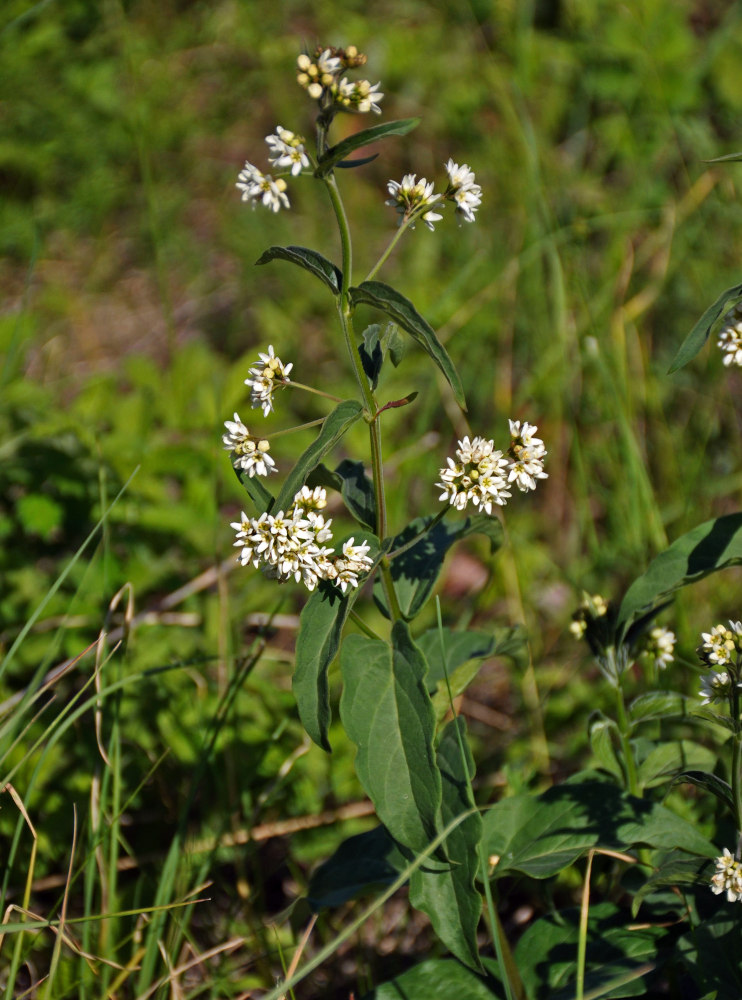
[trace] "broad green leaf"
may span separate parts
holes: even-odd
[[[412,118],[383,123],[355,133],[328,149],[319,161],[315,174],[319,177],[324,176],[333,170],[339,163],[356,150],[388,136],[403,136],[412,131],[420,122],[420,118]]]
[[[451,386],[457,402],[465,411],[466,405],[463,387],[459,375],[444,347],[438,340],[434,330],[417,311],[411,301],[389,286],[379,281],[366,281],[349,290],[354,305],[366,304],[383,311],[412,336],[415,341],[429,354]]]
[[[362,416],[362,405],[354,400],[348,400],[340,403],[327,417],[323,423],[317,439],[306,449],[290,472],[273,506],[276,511],[286,511],[291,504],[296,493],[301,489],[310,473],[317,467],[326,454],[336,446],[350,427]]]
[[[662,857],[661,864],[649,877],[636,893],[632,901],[632,917],[636,917],[644,900],[649,896],[667,887],[672,889],[682,886],[699,886],[705,889],[710,885],[710,879],[715,869],[713,862],[709,858],[689,857],[687,853],[679,851],[672,851]]]
[[[640,764],[638,770],[638,779],[642,788],[652,787],[673,777],[681,770],[689,769],[700,770],[714,766],[717,759],[717,752],[690,740],[677,740],[662,743],[656,746]]]
[[[632,583],[624,597],[619,610],[617,626],[617,637],[619,641],[623,638],[633,619],[681,587],[694,582],[713,572],[742,562],[742,513],[735,513],[705,522],[678,538],[672,545],[653,560],[646,571]]]
[[[430,596],[443,564],[447,552],[454,543],[474,533],[486,533],[490,541],[491,552],[503,539],[502,527],[497,519],[476,515],[457,522],[441,521],[423,534],[425,527],[432,521],[431,517],[414,519],[391,543],[390,553],[405,546],[410,547],[391,559],[391,573],[401,611],[406,620],[411,620],[417,615]],[[381,609],[389,617],[380,583],[374,589],[374,598]],[[419,534],[419,539],[410,545]]]
[[[622,783],[624,779],[624,771],[616,751],[616,747],[619,741],[619,732],[615,721],[601,717],[591,723],[589,733],[591,748],[600,765]]]
[[[295,668],[292,685],[300,718],[305,729],[312,740],[326,751],[330,751],[328,733],[331,715],[327,674],[331,663],[338,651],[345,623],[357,591],[350,591],[344,596],[340,590],[329,582],[321,581],[305,605],[300,616],[300,623],[295,652]]]
[[[668,933],[664,927],[627,928],[626,914],[610,902],[592,903],[590,908],[587,934],[585,996],[601,996],[622,997],[640,995],[646,993],[646,985],[637,980],[647,972],[646,964],[655,959],[659,941]],[[575,997],[576,964],[580,911],[576,906],[540,918],[528,926],[516,945],[514,956],[529,997],[571,1000]]]
[[[257,265],[262,265],[274,260],[285,260],[293,263],[301,267],[317,277],[336,295],[340,294],[342,283],[342,273],[337,267],[319,253],[311,249],[299,246],[272,246],[262,254],[256,262]]]
[[[411,875],[409,895],[412,905],[427,914],[437,935],[444,944],[461,962],[477,971],[481,970],[476,935],[482,908],[482,898],[475,884],[478,866],[478,846],[482,831],[482,821],[479,812],[475,810],[455,828],[445,841],[445,851],[448,862],[443,864],[427,864],[416,869]],[[442,782],[442,800],[439,823],[441,829],[474,806],[470,783],[476,771],[468,746],[465,720],[459,717],[448,724],[443,731],[437,750],[437,760]]]
[[[430,959],[413,967],[391,981],[381,984],[363,996],[360,1000],[498,1000],[504,995],[494,979],[477,975],[453,959]],[[490,959],[485,959],[484,964],[489,972],[496,974],[497,963]]]
[[[717,912],[697,925],[678,940],[677,949],[697,985],[705,991],[716,990],[716,1000],[738,1000],[742,995],[742,967],[739,943],[740,930],[739,917],[735,910],[739,903],[723,903],[724,896],[718,896],[717,901]]]
[[[269,511],[272,507],[274,502],[274,498],[264,485],[262,481],[258,476],[250,477],[246,473],[235,470],[240,481],[248,494],[259,514]]]
[[[373,486],[365,471],[363,463],[345,459],[335,468],[335,474],[341,481],[341,494],[349,511],[359,522],[373,531],[376,524],[376,506]]]
[[[659,804],[631,796],[608,782],[592,781],[585,782],[569,781],[538,796],[520,795],[504,799],[485,813],[483,838],[488,856],[496,855],[499,859],[494,871],[495,878],[516,870],[535,878],[549,877],[568,867],[590,848],[599,846],[626,851],[640,845],[669,850],[675,848],[703,856],[715,856],[716,849],[690,824]]]
[[[429,692],[433,693],[446,676],[450,679],[457,668],[471,660],[480,660],[493,654],[495,639],[491,633],[479,630],[455,631],[446,627],[439,629],[435,627],[426,631],[415,640],[425,656],[429,668],[426,681]]]
[[[674,784],[687,783],[703,788],[715,796],[729,809],[730,813],[734,815],[735,809],[731,786],[725,781],[712,773],[699,770],[682,771],[675,777]]]
[[[408,863],[385,828],[380,825],[371,830],[351,837],[342,842],[331,857],[316,869],[310,878],[307,894],[312,909],[316,911],[326,908],[337,907],[352,899],[394,882]]]
[[[685,717],[685,711],[687,699],[679,693],[670,691],[653,691],[638,697],[632,701],[629,707],[629,718],[633,725],[653,719],[676,717]]]
[[[742,283],[725,290],[711,306],[706,309],[702,316],[685,339],[676,354],[668,371],[671,374],[683,367],[693,359],[703,347],[719,317],[725,312],[730,305],[742,298]]]
[[[348,736],[357,747],[356,771],[380,818],[394,839],[404,847],[417,852],[424,850],[436,834],[442,795],[440,774],[436,763],[433,743],[435,720],[432,705],[425,685],[426,663],[423,655],[410,638],[408,626],[397,621],[392,628],[392,645],[360,635],[348,635],[341,650],[340,663],[344,686],[340,704],[341,717]]]

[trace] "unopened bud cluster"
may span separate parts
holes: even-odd
[[[607,615],[608,605],[604,598],[599,594],[591,595],[585,594],[578,609],[573,614],[569,630],[576,639],[580,639],[584,636],[589,624]]]
[[[358,586],[359,578],[371,569],[373,562],[369,555],[369,545],[364,542],[356,546],[353,536],[345,542],[339,554],[325,544],[332,540],[331,519],[325,519],[323,512],[327,504],[326,492],[321,486],[312,490],[305,486],[296,494],[290,507],[275,514],[263,513],[259,518],[249,518],[243,511],[240,521],[231,523],[237,534],[235,544],[240,550],[238,558],[241,564],[267,568],[268,574],[282,581],[294,580],[303,583],[309,591],[313,591],[320,580],[327,580],[343,592]]]
[[[464,510],[470,502],[475,508],[488,514],[492,513],[493,505],[504,506],[512,495],[508,487],[513,482],[523,493],[536,488],[536,479],[548,478],[543,469],[543,460],[547,453],[542,440],[534,436],[538,427],[510,420],[511,444],[506,456],[494,447],[494,441],[478,437],[460,439],[454,458],[447,458],[447,467],[440,470],[440,482],[436,484],[443,491],[438,499],[447,501],[458,510]]]
[[[307,92],[310,97],[318,101],[325,111],[345,111],[361,113],[373,112],[381,114],[379,103],[384,95],[379,89],[380,83],[372,84],[367,80],[351,81],[344,75],[346,71],[356,69],[366,64],[366,56],[358,51],[354,45],[346,48],[318,48],[312,56],[304,53],[297,58],[297,81]]]

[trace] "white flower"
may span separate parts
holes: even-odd
[[[509,483],[515,482],[520,491],[525,492],[536,489],[536,480],[549,478],[543,469],[543,460],[547,453],[543,441],[535,436],[538,427],[525,422],[509,420],[511,443],[508,453],[512,460],[509,468],[508,479]]]
[[[725,366],[733,365],[742,367],[742,307],[738,304],[724,316],[725,324],[719,334],[717,345],[724,354],[723,362]]]
[[[282,207],[289,209],[290,204],[286,193],[286,182],[281,178],[274,180],[270,175],[264,174],[256,167],[247,161],[244,167],[238,176],[237,186],[242,192],[242,201],[252,202],[254,208],[258,201],[275,213]]]
[[[243,469],[250,477],[256,476],[268,476],[270,472],[276,471],[275,462],[268,453],[270,446],[267,440],[253,438],[246,427],[235,412],[233,421],[225,421],[226,432],[222,438],[225,449],[233,453],[233,464],[235,468]]]
[[[711,879],[711,888],[713,893],[717,895],[725,891],[728,902],[734,902],[742,899],[742,865],[734,857],[728,849],[724,847],[722,856],[715,859],[716,872]]]
[[[381,113],[379,103],[385,95],[379,90],[380,82],[372,85],[367,79],[353,82],[344,77],[332,89],[337,105],[345,110],[365,113],[372,111],[377,114]]]
[[[417,182],[415,174],[408,174],[403,177],[401,182],[390,180],[387,185],[388,192],[392,197],[384,203],[389,206],[396,207],[400,217],[400,223],[414,216],[416,221],[420,217],[430,230],[434,230],[434,223],[441,219],[442,215],[432,211],[432,206],[441,201],[441,195],[435,194],[433,182],[429,182],[423,177]]]
[[[707,705],[716,701],[723,702],[728,698],[732,685],[732,681],[729,674],[725,671],[720,672],[712,671],[709,674],[701,678],[701,705]]]
[[[350,537],[343,545],[342,556],[336,559],[334,564],[335,574],[333,582],[345,593],[348,588],[356,588],[358,584],[358,574],[367,572],[374,562],[368,554],[370,546],[365,541],[359,545],[354,545],[354,537]]]
[[[501,451],[495,450],[493,441],[478,437],[471,440],[466,437],[458,442],[459,446],[455,453],[457,461],[447,457],[448,466],[439,471],[441,482],[435,484],[443,491],[438,499],[448,502],[459,510],[464,510],[469,502],[482,511],[491,514],[493,504],[504,506],[510,496],[504,474],[508,464]]]
[[[289,375],[294,363],[285,364],[276,356],[272,344],[266,353],[259,353],[259,361],[250,368],[245,383],[251,390],[251,408],[262,408],[265,417],[273,410],[273,395],[277,386],[287,385],[290,381]]]
[[[458,165],[450,157],[445,166],[448,177],[448,186],[444,196],[455,202],[457,212],[468,222],[474,222],[475,214],[481,203],[481,187],[475,183],[475,176],[467,164]]]
[[[272,166],[278,169],[290,169],[291,174],[297,176],[302,170],[310,168],[310,161],[305,149],[303,138],[297,136],[292,132],[279,125],[275,134],[267,136],[265,140],[270,149],[269,160]]]
[[[739,649],[742,626],[739,622],[729,621],[729,628],[720,624],[713,627],[709,633],[702,633],[703,644],[699,647],[698,652],[706,662],[722,666],[732,662],[734,652]]]
[[[674,648],[676,641],[676,636],[672,631],[664,627],[659,626],[650,630],[647,645],[647,652],[654,657],[656,665],[659,669],[663,669],[674,659]]]

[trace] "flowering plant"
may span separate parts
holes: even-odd
[[[319,182],[329,202],[341,245],[340,264],[303,245],[271,246],[256,263],[283,261],[302,268],[319,280],[335,300],[341,346],[356,385],[356,398],[342,399],[293,378],[298,373],[269,346],[247,373],[251,407],[269,416],[283,390],[313,391],[334,405],[275,493],[262,482],[280,472],[270,454],[270,434],[252,435],[235,412],[222,439],[253,508],[232,523],[239,562],[310,592],[300,617],[293,688],[302,725],[318,747],[330,751],[331,699],[328,672],[337,657],[343,683],[339,718],[356,751],[355,771],[381,822],[376,828],[347,841],[313,874],[308,891],[310,906],[319,911],[386,884],[381,901],[408,881],[410,903],[428,915],[436,935],[461,964],[434,974],[447,993],[517,997],[545,995],[557,985],[541,924],[512,951],[497,914],[497,887],[505,877],[548,878],[588,855],[587,888],[594,853],[613,851],[626,864],[646,863],[655,871],[634,896],[639,903],[668,872],[655,859],[677,851],[699,871],[715,853],[713,845],[660,803],[643,800],[645,791],[672,780],[693,780],[689,768],[668,765],[668,751],[654,748],[636,730],[669,713],[668,702],[651,693],[628,704],[623,693],[632,662],[641,657],[654,670],[667,667],[674,657],[675,637],[652,621],[673,589],[690,580],[692,573],[653,567],[631,587],[618,610],[598,597],[587,597],[570,630],[587,639],[616,698],[617,721],[599,713],[591,725],[591,747],[613,784],[591,771],[538,795],[518,793],[482,811],[474,802],[474,764],[464,722],[453,702],[477,673],[470,665],[494,654],[515,655],[523,649],[522,631],[453,631],[442,626],[422,630],[415,621],[431,598],[448,550],[471,533],[482,533],[495,553],[504,539],[498,513],[516,494],[532,492],[545,478],[546,445],[528,420],[509,419],[509,444],[483,433],[466,435],[430,475],[430,490],[438,489],[439,510],[401,525],[389,523],[381,427],[414,402],[416,394],[382,401],[382,373],[401,362],[398,339],[407,334],[444,377],[463,412],[467,408],[462,380],[435,331],[406,295],[376,277],[404,234],[420,221],[433,231],[450,203],[459,222],[475,223],[483,192],[468,164],[447,159],[443,186],[411,172],[387,183],[387,205],[397,210],[398,227],[361,282],[354,282],[352,234],[336,174],[370,162],[351,155],[375,141],[408,133],[418,125],[417,118],[373,125],[332,144],[331,127],[337,114],[381,114],[381,84],[352,78],[367,58],[353,46],[321,49],[299,56],[297,82],[316,106],[314,146],[282,125],[266,138],[273,177],[247,161],[237,180],[243,201],[276,212],[290,208],[288,184],[307,178]],[[707,682],[708,699],[737,696],[737,682],[722,654],[729,649],[725,630],[708,639],[714,664],[727,669]],[[742,886],[738,857],[718,858],[713,890],[736,899]],[[331,465],[331,457],[352,427],[366,424],[368,454]],[[577,996],[585,986],[587,914],[574,931]],[[370,626],[361,608],[369,591],[388,623],[382,635]],[[480,952],[479,924],[484,900],[496,961]],[[389,322],[356,331],[357,311],[363,305],[383,314]],[[277,1000],[317,962],[313,959],[268,995]],[[336,520],[350,521],[351,533],[336,543]],[[528,970],[547,969],[538,983],[527,988]],[[602,969],[602,958],[595,952],[592,967]],[[429,995],[404,988],[410,998]]]

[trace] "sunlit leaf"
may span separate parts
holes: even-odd
[[[668,371],[671,374],[683,367],[697,355],[704,345],[720,316],[737,301],[742,297],[742,284],[738,284],[724,291],[711,306],[709,306],[687,336],[677,352]]]
[[[328,149],[319,161],[316,171],[316,176],[321,177],[327,174],[356,150],[389,136],[403,136],[412,131],[420,122],[420,118],[410,118],[383,123],[354,133]]]
[[[339,268],[319,253],[311,249],[299,246],[272,246],[262,254],[256,262],[257,265],[262,265],[274,260],[285,260],[293,263],[301,267],[317,277],[337,296],[340,292],[342,281],[342,274]]]

